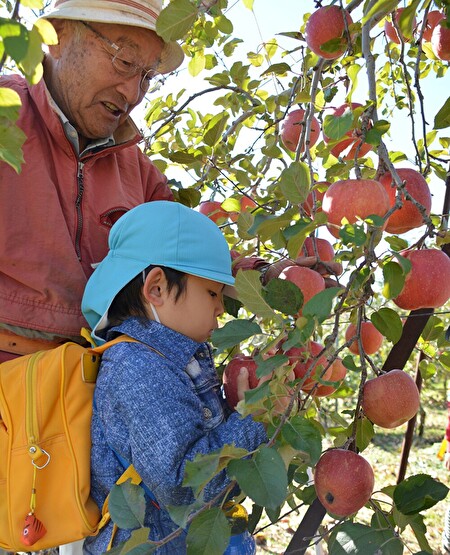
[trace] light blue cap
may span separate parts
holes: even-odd
[[[231,272],[231,257],[227,242],[217,225],[204,215],[176,202],[164,201],[154,201],[137,206],[126,213],[112,226],[109,237],[109,253],[98,265],[87,283],[82,301],[82,311],[91,328],[93,339],[103,340],[94,334],[108,325],[107,314],[113,300],[123,287],[150,265],[160,265],[228,285],[234,285],[234,279]]]

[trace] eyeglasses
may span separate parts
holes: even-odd
[[[154,69],[148,69],[135,63],[132,61],[133,53],[131,49],[126,47],[121,47],[116,44],[103,35],[86,22],[80,21],[81,23],[93,33],[102,41],[110,47],[115,53],[108,52],[111,56],[111,63],[115,70],[121,75],[126,76],[131,78],[137,75],[141,75],[140,84],[140,88],[145,94],[149,91],[151,80],[159,73]]]

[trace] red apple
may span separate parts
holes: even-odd
[[[231,408],[235,408],[239,400],[238,394],[237,379],[242,368],[247,368],[248,372],[249,384],[250,390],[255,388],[259,385],[259,380],[256,375],[257,364],[251,356],[239,354],[232,358],[225,368],[223,374],[223,384],[225,396],[228,404]]]
[[[310,340],[307,346],[297,347],[292,347],[285,352],[297,380],[305,377],[312,364],[314,365],[308,376],[303,383],[301,390],[310,392],[318,382],[319,378],[328,381],[331,379],[332,371],[333,371],[330,365],[324,373],[323,372],[328,365],[327,359],[323,354],[313,363],[313,359],[319,355],[324,348],[320,343]]]
[[[326,192],[323,199],[322,208],[328,219],[328,228],[331,234],[338,239],[339,235],[339,229],[344,218],[351,224],[355,223],[358,218],[364,219],[371,215],[377,215],[383,217],[389,209],[389,198],[383,186],[377,181],[369,179],[347,179],[332,183]]]
[[[257,207],[257,203],[250,197],[245,195],[241,197],[240,202],[240,212],[251,211]],[[239,214],[239,212],[229,212],[229,216],[232,221],[235,222],[237,221]]]
[[[347,373],[347,369],[339,358],[336,358],[331,364],[331,373],[327,381],[336,382],[335,386],[331,385],[319,385],[314,392],[314,396],[321,397],[328,396],[338,389],[342,383],[345,378]]]
[[[355,513],[368,502],[372,494],[374,486],[374,474],[371,466],[366,459],[354,452],[342,449],[332,449],[323,453],[316,466],[314,472],[314,484],[317,496],[326,510],[333,515],[344,517]]]
[[[437,308],[442,306],[450,299],[450,259],[443,251],[436,249],[423,249],[421,250],[402,251],[401,255],[409,260],[412,266],[411,270],[406,277],[404,287],[398,296],[393,299],[394,303],[401,308],[407,310],[415,310],[423,308]]]
[[[331,153],[336,157],[340,156],[345,160],[354,160],[357,150],[359,159],[364,156],[374,148],[370,143],[364,143],[361,137],[362,134],[360,121],[354,121],[354,128],[346,133],[344,138],[341,140],[331,148]],[[355,111],[355,109],[363,106],[359,103],[351,103],[351,105],[346,103],[333,110],[330,115],[337,118],[343,116],[346,112]],[[328,143],[332,140],[324,134],[324,142]]]
[[[345,20],[347,24],[347,29],[353,22],[348,10],[343,10],[336,5],[322,7],[313,12],[306,23],[305,30],[305,40],[309,49],[317,55],[327,59],[335,59],[339,57],[346,51],[348,44],[348,38],[346,34]],[[333,47],[331,52],[323,50],[323,46],[333,40]]]
[[[362,400],[362,408],[364,413],[371,422],[381,427],[390,429],[400,426],[412,418],[418,411],[420,404],[419,391],[414,381],[409,374],[400,369],[396,369],[369,380],[364,384]]]
[[[325,282],[323,277],[317,272],[306,267],[304,267],[293,265],[284,269],[279,276],[280,279],[285,279],[292,282],[299,287],[303,295],[303,305],[311,299],[316,294],[325,289]]]
[[[422,36],[423,40],[427,41],[431,41],[432,32],[438,23],[445,17],[443,13],[437,10],[433,10],[428,13],[425,28]]]
[[[397,44],[401,42],[398,34],[392,22],[386,19],[384,25],[384,29],[387,36],[391,41]],[[398,27],[399,19],[404,8],[398,8],[394,13],[395,21]],[[417,24],[415,16],[414,16],[412,31],[414,30]],[[409,42],[409,40],[402,35],[403,41],[405,42]]]
[[[281,133],[281,139],[285,147],[291,151],[296,152],[298,143],[305,124],[305,110],[301,109],[297,109],[290,112],[284,121]],[[314,115],[312,118],[310,135],[309,140],[310,141],[309,146],[312,147],[318,140],[320,133],[320,125],[316,117]],[[302,153],[304,150],[304,146],[303,144]]]
[[[368,355],[373,354],[379,350],[383,342],[384,338],[383,336],[370,321],[361,322],[361,339],[364,351]],[[359,355],[359,345],[356,339],[356,324],[351,323],[347,329],[345,335],[345,340],[348,341],[355,338],[348,348],[354,354]]]
[[[401,234],[421,226],[424,224],[422,214],[412,201],[406,200],[402,192],[401,199],[404,205],[392,214],[387,221],[386,231],[392,233]],[[407,192],[414,200],[422,205],[425,209],[426,214],[429,215],[431,210],[431,195],[428,184],[422,175],[415,170],[408,168],[400,168],[396,170],[402,182],[405,182],[405,188]],[[384,187],[389,197],[391,208],[395,204],[397,192],[397,188],[392,178],[391,174],[387,171],[379,180]]]
[[[333,247],[329,241],[325,239],[316,237],[307,237],[304,243],[302,248],[298,254],[298,256],[316,256],[314,249],[314,243],[316,246],[317,252],[321,261],[333,261],[335,253]]]
[[[443,26],[445,22],[441,20],[434,28],[431,37],[431,44],[433,52],[439,60],[450,61],[450,29]]]
[[[209,217],[213,221],[217,223],[221,221],[225,221],[228,217],[228,213],[221,207],[221,203],[217,201],[205,201],[200,203],[199,208],[199,212]]]
[[[313,187],[314,195],[312,191],[308,194],[307,200],[301,205],[303,209],[307,215],[311,216],[313,212],[313,208],[316,207],[316,213],[321,211],[321,204],[326,190],[330,184],[327,180],[322,182],[316,182]]]

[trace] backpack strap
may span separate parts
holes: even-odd
[[[116,457],[125,470],[114,484],[119,485],[130,479],[132,484],[141,485],[155,507],[161,509],[155,497],[149,488],[143,482],[141,477],[132,464],[131,464],[115,450],[110,446]],[[114,339],[99,346],[89,348],[86,356],[92,360],[95,367],[95,374],[94,383],[96,378],[101,355],[110,347],[122,342],[130,342],[141,343],[162,357],[166,358],[163,354],[156,349],[124,334],[122,334]],[[102,507],[102,517],[98,526],[98,532],[110,521],[111,517],[109,511],[109,499],[110,495],[109,493]],[[111,550],[113,541],[118,529],[117,525],[114,523],[112,534],[106,551]],[[85,365],[83,360],[83,375],[85,380],[85,373],[90,365]]]

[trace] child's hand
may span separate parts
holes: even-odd
[[[239,401],[244,400],[245,396],[245,392],[250,389],[248,371],[247,367],[243,366],[240,370],[236,382],[238,399]]]

